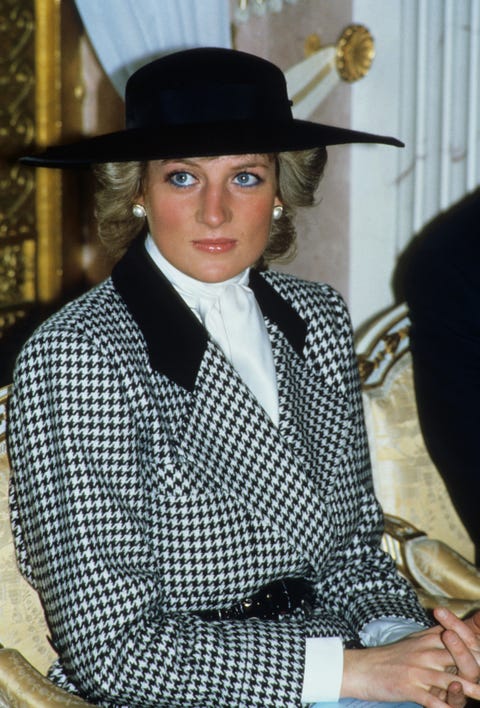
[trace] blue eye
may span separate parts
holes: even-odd
[[[180,187],[185,187],[190,186],[195,183],[195,178],[189,173],[185,171],[178,171],[168,175],[168,181],[175,186]]]
[[[252,173],[246,172],[241,172],[235,176],[234,181],[241,186],[249,187],[254,186],[258,184],[262,181],[258,176]]]

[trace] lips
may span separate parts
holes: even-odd
[[[193,244],[196,249],[207,253],[214,254],[220,254],[225,253],[233,249],[236,245],[236,241],[231,239],[204,239],[193,241]]]

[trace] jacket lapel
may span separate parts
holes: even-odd
[[[156,371],[163,374],[187,391],[193,391],[198,371],[208,343],[208,333],[168,281],[157,268],[146,252],[143,237],[135,241],[122,259],[117,263],[112,272],[113,282],[143,334],[148,349],[151,366]]]
[[[271,528],[295,545],[313,566],[319,567],[328,551],[327,546],[320,548],[319,534],[327,536],[325,524],[329,522],[323,502],[316,491],[314,482],[298,464],[290,446],[283,441],[282,426],[277,429],[237,374],[214,344],[209,344],[203,358],[187,415],[184,419],[184,427],[179,436],[181,455],[198,474],[205,475],[209,482],[234,494],[251,513],[267,521]]]

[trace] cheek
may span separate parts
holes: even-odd
[[[268,239],[270,233],[272,221],[272,214],[273,206],[270,201],[266,203],[263,202],[253,206],[249,212],[248,218],[250,223],[253,236],[258,238],[260,240],[263,238]]]
[[[186,210],[176,204],[168,203],[164,203],[159,206],[155,205],[148,210],[147,205],[147,213],[149,217],[149,222],[150,228],[156,232],[159,237],[165,234],[180,230],[185,223],[185,219]]]
[[[246,218],[248,218],[259,223],[270,223],[273,214],[274,198],[273,196],[259,195],[256,199],[252,199],[243,206],[245,212]]]

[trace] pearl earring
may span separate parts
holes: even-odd
[[[282,217],[283,213],[283,207],[282,205],[278,205],[273,208],[273,219],[276,221],[280,219]]]
[[[138,203],[134,203],[132,206],[132,214],[137,218],[145,218],[146,214],[146,212],[144,206]]]

